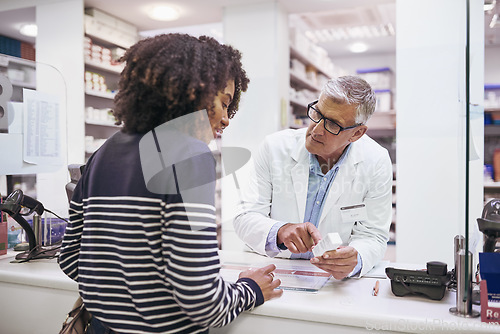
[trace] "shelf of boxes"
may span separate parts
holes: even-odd
[[[125,50],[138,40],[138,33],[136,27],[122,20],[96,9],[88,8],[85,12],[84,20],[85,26],[84,49],[85,73],[85,104],[86,110],[85,131],[86,155],[92,154],[108,138],[121,128],[114,124],[115,120],[110,111],[113,107],[113,100],[117,92],[119,76],[124,67],[119,61]]]
[[[114,124],[116,121],[112,113],[110,108],[94,108],[88,105],[85,110],[85,120],[86,124],[113,127],[121,127]]]
[[[485,126],[490,126],[494,127],[500,125],[500,84],[486,84],[484,87],[485,94],[484,98]]]
[[[111,45],[126,49],[138,41],[138,32],[136,27],[131,24],[95,8],[85,8],[84,22],[86,35],[94,39],[98,43]]]
[[[358,76],[366,80],[371,86],[374,91],[376,99],[376,105],[375,112],[367,123],[370,130],[393,130],[393,132],[386,132],[391,135],[395,134],[396,120],[396,112],[394,108],[394,98],[392,88],[394,75],[392,70],[388,67],[382,67],[380,68],[373,68],[359,69],[356,71]]]
[[[116,94],[116,92],[102,91],[90,88],[85,90],[85,94],[91,96],[103,98],[113,100]]]
[[[495,164],[495,158],[498,153],[498,149],[500,146],[500,84],[485,84],[484,89],[484,174],[484,201],[485,203],[494,198],[500,198],[500,179],[498,178],[499,170],[498,164]]]
[[[289,128],[298,128],[307,126],[308,122],[307,115],[307,104],[317,99],[321,89],[328,79],[332,77],[347,74],[344,70],[338,67],[335,67],[325,50],[315,44],[301,33],[294,29],[290,29],[290,79],[289,102]]]
[[[32,61],[8,55],[0,54],[0,73],[6,76],[9,80],[13,87],[19,90],[14,92],[13,100],[20,100],[22,88],[36,89],[36,63]]]
[[[91,58],[87,58],[86,60],[85,58],[85,63],[86,67],[104,71],[106,71],[119,74],[123,70],[124,66],[125,65],[117,63],[115,64],[110,64],[112,63],[107,64],[97,60]]]

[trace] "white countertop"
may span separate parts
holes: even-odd
[[[56,259],[44,259],[21,263],[12,263],[18,253],[11,250],[9,250],[7,254],[0,256],[0,282],[26,285],[74,291],[78,291],[77,283],[65,275],[60,269]]]
[[[500,326],[482,323],[479,318],[464,318],[451,315],[448,308],[456,306],[455,293],[447,291],[445,297],[440,301],[434,301],[423,297],[413,296],[398,297],[392,294],[389,279],[380,279],[380,288],[378,296],[372,296],[372,290],[377,279],[373,278],[350,279],[339,281],[332,278],[318,293],[299,292],[286,290],[281,298],[271,300],[246,314],[274,319],[301,321],[305,324],[321,323],[329,325],[346,326],[367,330],[380,330],[413,333],[433,333],[441,331],[457,331],[461,333],[500,333]],[[0,283],[35,286],[44,288],[77,291],[77,284],[66,276],[59,268],[56,260],[38,260],[26,263],[11,263],[15,255],[14,251],[0,257]],[[221,252],[221,260],[228,262],[232,261],[267,264],[291,260],[271,259],[252,253],[230,252]],[[391,263],[391,266],[410,269],[415,267],[399,266]]]
[[[281,298],[270,300],[250,313],[270,317],[276,317],[313,322],[317,322],[354,327],[359,327],[369,330],[379,330],[414,333],[434,333],[442,331],[457,331],[461,333],[500,333],[500,325],[492,325],[481,322],[480,318],[469,318],[457,317],[449,312],[449,308],[456,306],[456,296],[454,292],[447,291],[444,298],[438,302],[421,296],[411,296],[397,297],[392,293],[390,280],[372,278],[350,279],[339,281],[331,278],[325,286],[317,293],[309,293],[290,291],[285,290]],[[242,253],[221,252],[222,261],[236,260],[240,262],[247,261],[251,262],[260,261],[264,264],[271,262],[288,261],[280,259],[272,259],[249,253]],[[399,265],[392,262],[390,266],[399,268],[416,269],[420,267],[413,265]],[[378,296],[372,296],[373,286],[378,279],[380,283]],[[473,305],[474,309],[479,311],[479,306]]]

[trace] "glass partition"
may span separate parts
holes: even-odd
[[[67,165],[67,135],[66,84],[60,72],[50,65],[7,55],[0,54],[0,176],[3,184],[0,190],[4,203],[1,210],[10,216],[7,220],[8,228],[8,249],[24,241],[29,242],[30,255],[35,246],[49,246],[60,241],[64,232],[65,222],[59,218],[55,218],[49,209],[54,209],[53,204],[48,202],[53,193],[49,179],[54,178],[68,178]],[[32,212],[22,213],[30,204],[23,205],[27,201],[33,201]],[[45,180],[41,186],[39,181],[40,177]],[[9,193],[12,204],[9,207]],[[20,211],[17,205],[22,204]]]

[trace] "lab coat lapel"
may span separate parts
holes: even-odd
[[[362,159],[358,152],[356,142],[354,142],[344,161],[341,165],[337,174],[331,185],[328,193],[326,202],[324,204],[320,219],[320,223],[324,220],[327,214],[331,211],[333,207],[338,201],[341,195],[347,195],[351,193],[352,189],[352,184],[356,174],[357,165]]]
[[[293,185],[295,199],[301,221],[297,221],[300,223],[303,222],[305,211],[306,202],[308,187],[309,165],[309,155],[305,147],[305,143],[302,142],[297,145],[297,149],[293,153],[291,157],[297,164],[291,168],[291,177]]]

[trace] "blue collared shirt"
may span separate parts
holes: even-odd
[[[329,189],[337,174],[350,149],[350,144],[345,150],[334,166],[325,174],[321,171],[321,167],[315,155],[309,153],[309,159],[310,165],[309,169],[308,186],[305,213],[303,222],[310,222],[318,227],[319,222],[324,205]],[[274,257],[280,252],[280,248],[277,244],[277,233],[280,228],[288,222],[277,222],[271,229],[268,235],[265,249],[268,256]],[[310,259],[314,256],[312,252],[296,254],[291,255],[291,259]],[[351,274],[358,273],[362,265],[360,257],[358,253],[358,263]],[[281,249],[286,249],[286,247]]]

